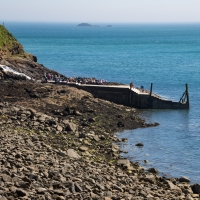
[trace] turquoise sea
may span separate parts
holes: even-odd
[[[200,183],[200,24],[113,24],[112,27],[107,27],[108,24],[97,24],[101,27],[77,27],[76,24],[59,24],[17,23],[5,23],[5,27],[23,44],[25,50],[37,56],[38,62],[67,76],[95,77],[101,79],[128,84],[133,81],[136,86],[143,85],[146,89],[150,89],[150,84],[153,83],[153,92],[172,100],[178,101],[185,90],[185,85],[187,82],[189,86],[190,102],[190,110],[141,110],[141,117],[148,122],[157,122],[161,124],[157,127],[125,131],[117,134],[120,137],[128,137],[128,143],[122,143],[120,147],[130,153],[122,155],[134,161],[137,161],[146,168],[155,167],[164,175],[177,177],[184,176],[189,177],[193,184],[196,182]],[[139,148],[134,145],[138,142],[143,142],[144,148]],[[144,164],[143,160],[148,160],[148,164]]]

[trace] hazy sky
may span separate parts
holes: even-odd
[[[0,22],[13,21],[56,22],[74,22],[79,23],[83,22],[94,23],[99,23],[103,22],[108,23],[113,23],[117,22],[122,23],[132,23],[171,22],[200,22],[200,0],[0,0]]]

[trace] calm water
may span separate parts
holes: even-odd
[[[95,27],[85,28],[76,27],[76,24],[23,24],[5,23],[6,28],[23,44],[25,50],[37,56],[38,62],[69,77],[74,76],[79,76],[94,77],[129,84],[132,80],[136,86],[143,86],[148,89],[150,88],[150,83],[153,83],[153,91],[158,94],[167,98],[178,101],[185,90],[185,83],[189,83],[190,103],[191,107],[190,110],[143,110],[141,116],[149,122],[159,122],[161,126],[145,129],[140,129],[118,133],[119,137],[127,137],[130,141],[120,146],[130,152],[124,156],[139,162],[147,168],[152,167],[157,167],[159,171],[169,176],[187,176],[194,182],[200,182],[200,78],[200,24],[146,25],[124,25],[114,24],[112,28],[106,27],[106,24],[100,24],[99,28]],[[143,142],[145,147],[141,148],[135,147],[136,142]],[[149,160],[148,164],[144,165],[142,160]]]

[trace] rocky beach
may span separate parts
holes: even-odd
[[[10,73],[0,72],[0,135],[1,139],[0,152],[0,200],[29,199],[53,200],[76,199],[122,199],[126,200],[137,199],[146,199],[150,200],[159,199],[172,200],[184,199],[188,200],[199,199],[200,189],[200,184],[190,185],[189,179],[185,177],[175,178],[168,178],[159,176],[157,170],[153,168],[146,171],[138,164],[125,159],[120,156],[121,151],[116,144],[118,142],[127,142],[126,138],[119,139],[115,135],[117,132],[129,129],[142,128],[159,125],[156,123],[148,124],[143,120],[138,117],[138,110],[93,97],[90,93],[70,86],[66,84],[44,83],[36,80],[42,80],[44,73],[52,73],[61,75],[57,72],[52,71],[37,63],[37,57],[23,51],[23,47],[12,36],[3,26],[0,26],[0,35],[3,35],[4,41],[1,36],[0,47],[0,64],[5,65],[17,71],[20,71],[34,79],[32,80],[26,80],[26,78]],[[4,39],[9,36],[9,40]]]

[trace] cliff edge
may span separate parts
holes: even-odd
[[[14,36],[2,25],[0,25],[0,65],[5,65],[9,67],[18,72],[23,73],[32,78],[38,80],[42,80],[43,78],[44,73],[51,73],[58,74],[58,73],[49,69],[48,69],[41,64],[37,63],[37,58],[36,56],[24,51],[22,44],[20,44]],[[1,78],[4,79],[12,78],[15,79],[20,79],[25,77],[17,77],[17,76],[10,73],[3,73],[3,71],[0,71]]]

